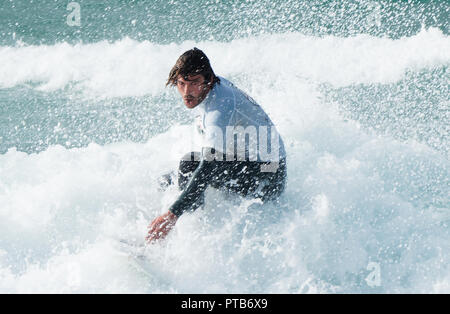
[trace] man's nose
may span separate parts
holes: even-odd
[[[185,94],[187,94],[191,92],[192,90],[192,85],[190,84],[185,84],[184,86],[184,90]]]

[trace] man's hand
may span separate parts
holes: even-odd
[[[153,242],[157,240],[165,238],[175,225],[176,221],[177,221],[178,217],[169,210],[167,213],[160,216],[153,220],[149,227],[149,231],[146,240],[149,242]]]

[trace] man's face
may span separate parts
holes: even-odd
[[[178,90],[181,95],[186,106],[190,109],[194,108],[203,101],[210,89],[210,87],[207,83],[206,85],[204,76],[200,74],[201,75],[188,75],[187,80],[186,80],[180,75],[178,76],[177,81],[177,86]]]

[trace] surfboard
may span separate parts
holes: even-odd
[[[153,252],[154,247],[143,240],[114,239],[116,246],[119,251],[126,256],[129,267],[142,276],[150,289],[150,291],[154,291],[156,286],[157,291],[173,291],[173,284],[170,279],[171,277],[171,272],[164,268],[164,266],[158,261],[162,258],[158,255],[154,255]]]
[[[129,265],[139,272],[146,276],[159,281],[163,280],[157,268],[151,260],[149,259],[148,254],[150,254],[149,249],[145,242],[138,242],[132,241],[125,239],[119,239],[117,242],[117,248],[123,253],[127,256],[128,261]]]

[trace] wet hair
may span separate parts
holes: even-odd
[[[200,49],[194,47],[194,48],[185,52],[180,56],[175,64],[169,73],[169,77],[166,83],[166,86],[170,85],[173,86],[177,84],[177,79],[180,74],[185,80],[188,80],[188,76],[202,75],[205,79],[205,83],[209,84],[213,77],[212,87],[216,83],[220,83],[220,79],[215,75],[208,58]]]

